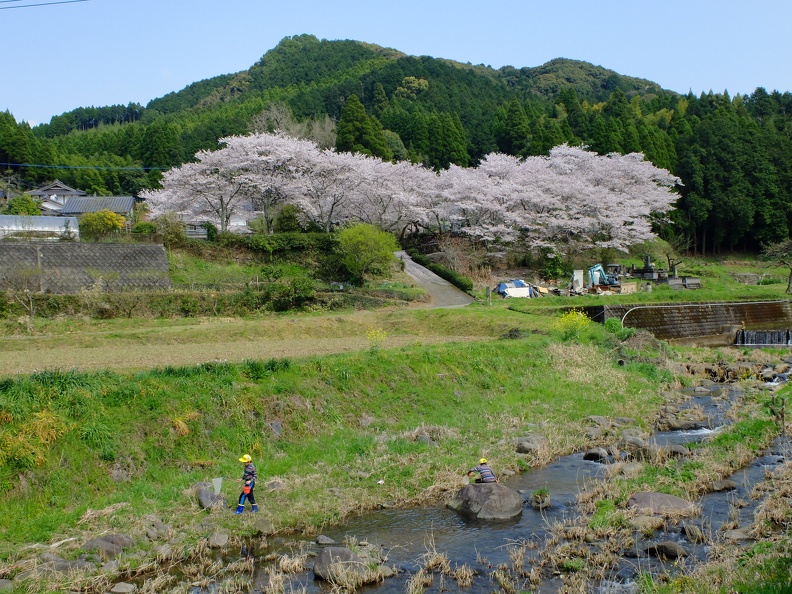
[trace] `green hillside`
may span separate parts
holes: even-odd
[[[668,92],[663,90],[659,85],[648,80],[620,75],[614,71],[582,61],[558,58],[534,68],[525,67],[518,69],[510,67],[504,67],[499,70],[500,78],[511,87],[526,93],[534,94],[553,100],[565,89],[573,89],[580,98],[596,101],[606,101],[613,91],[619,90],[630,96],[653,97]]]
[[[157,186],[161,171],[191,160],[197,151],[217,148],[220,137],[250,133],[252,121],[274,104],[286,104],[298,120],[327,117],[339,122],[346,101],[354,94],[384,133],[389,148],[381,154],[421,162],[432,168],[475,165],[485,154],[496,151],[522,156],[542,155],[558,144],[584,145],[601,154],[641,152],[653,163],[682,178],[678,209],[663,235],[680,237],[692,252],[705,255],[752,249],[789,237],[792,202],[792,94],[760,88],[750,95],[709,94],[683,96],[662,89],[651,81],[633,78],[584,62],[559,58],[540,66],[491,68],[426,56],[418,57],[359,41],[327,41],[306,34],[285,38],[247,70],[199,81],[149,103],[79,108],[32,129],[9,113],[0,113],[0,163],[4,163],[3,185],[12,193],[26,190],[57,177],[69,185],[96,194],[132,194]]]

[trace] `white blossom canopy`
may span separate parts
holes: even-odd
[[[521,241],[532,247],[542,247],[563,252],[578,246],[624,249],[653,237],[651,222],[671,211],[678,196],[672,191],[680,179],[646,161],[641,154],[601,156],[577,147],[557,146],[545,157],[519,158],[497,153],[490,154],[475,168],[452,167],[438,174],[410,162],[393,163],[362,155],[323,150],[311,142],[276,133],[223,138],[221,150],[198,152],[195,161],[164,173],[161,190],[145,193],[154,215],[171,210],[186,218],[207,217],[226,231],[233,216],[242,217],[264,216],[269,230],[276,210],[288,203],[297,206],[305,220],[326,231],[349,221],[364,221],[395,233],[409,226],[443,231],[452,229],[486,243]]]

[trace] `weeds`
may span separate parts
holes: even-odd
[[[555,328],[563,341],[580,341],[584,332],[594,323],[580,310],[573,308],[560,316],[555,324]]]

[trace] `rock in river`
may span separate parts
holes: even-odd
[[[521,513],[523,502],[519,494],[515,491],[497,483],[480,483],[466,485],[459,490],[454,497],[446,506],[465,516],[485,520],[501,520],[516,517]]]
[[[693,504],[681,498],[671,495],[655,492],[644,492],[635,494],[627,501],[627,506],[633,509],[642,510],[653,515],[666,516],[689,516],[694,514],[696,510]]]

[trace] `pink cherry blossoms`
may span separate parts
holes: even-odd
[[[667,215],[678,197],[672,190],[681,181],[666,171],[655,167],[639,154],[601,156],[567,144],[553,148],[548,156],[522,159],[502,154],[491,153],[475,168],[452,167],[438,173],[408,162],[393,163],[361,155],[320,149],[314,143],[277,133],[222,138],[223,149],[198,152],[196,160],[164,173],[161,190],[145,193],[153,216],[172,210],[186,219],[210,220],[226,231],[233,219],[264,218],[268,230],[277,211],[286,203],[298,207],[304,220],[328,231],[340,224],[359,220],[396,233],[408,228],[461,233],[488,244],[520,242],[529,247],[543,247],[562,252],[583,247],[609,247],[622,250],[653,237],[651,220]]]

